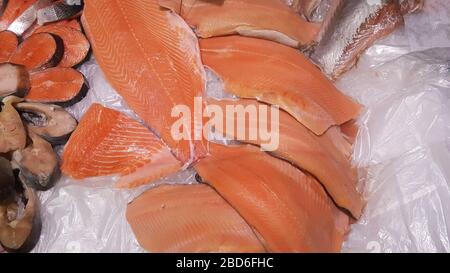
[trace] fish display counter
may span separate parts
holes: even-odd
[[[84,0],[78,5],[68,1],[11,1],[0,2],[0,68],[0,179],[0,252],[144,253],[149,252],[364,252],[382,253],[450,251],[450,79],[450,2],[442,0],[377,0],[351,1],[329,0],[187,0]],[[241,116],[236,111],[234,130],[228,130],[226,112],[232,107],[245,110]],[[176,123],[183,133],[175,134]]]

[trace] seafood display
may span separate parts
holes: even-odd
[[[260,235],[262,242],[268,251],[279,252],[338,252],[348,229],[349,217],[337,208],[319,183],[312,177],[304,173],[287,162],[274,158],[252,146],[228,147],[210,143],[210,156],[199,162],[195,167],[202,179],[217,190]]]
[[[294,47],[307,48],[313,44],[320,29],[320,25],[305,21],[292,10],[278,0],[201,0],[190,0],[186,1],[178,0],[159,0],[160,5],[169,9],[177,13],[194,29],[196,34],[202,38],[206,38],[236,34],[253,37],[262,38],[275,41]]]
[[[1,101],[0,122],[0,162],[1,166],[0,201],[0,246],[8,252],[30,252],[39,240],[42,225],[39,209],[39,198],[35,191],[46,191],[51,189],[61,176],[59,157],[53,147],[65,144],[77,126],[77,122],[63,107],[71,106],[83,99],[89,88],[84,76],[72,67],[77,66],[85,60],[90,50],[89,42],[83,33],[77,17],[82,10],[83,5],[69,5],[64,1],[42,0],[11,0],[0,2],[0,96]],[[42,27],[42,22],[48,23]]]
[[[178,105],[185,105],[193,110],[195,97],[201,97],[205,89],[205,73],[200,57],[197,39],[187,24],[177,15],[167,10],[162,10],[156,0],[117,1],[103,0],[86,0],[81,21],[92,46],[95,57],[107,79],[130,107],[150,128],[156,132],[171,149],[178,159],[184,163],[194,162],[206,154],[205,142],[196,140],[192,129],[190,140],[175,140],[171,134],[171,125],[178,120],[172,116],[172,108]],[[193,120],[189,127],[194,128],[195,124]],[[154,108],[157,101],[157,109]]]
[[[117,111],[106,108],[98,104],[93,104],[83,117],[80,123],[64,150],[62,170],[64,174],[79,179],[117,174],[122,175],[115,186],[126,188],[136,187],[150,182],[182,169],[181,162],[174,157],[167,146],[146,127],[129,117]]]
[[[204,64],[218,74],[225,84],[226,91],[243,98],[255,98],[266,103],[279,105],[283,109],[289,113],[310,130],[319,135],[323,133],[332,126],[341,124],[358,116],[361,106],[340,92],[301,52],[286,46],[276,43],[259,39],[236,36],[213,38],[199,41]]]
[[[148,191],[139,197],[128,206],[127,217],[140,244],[147,250],[151,252],[244,252],[256,253],[265,251],[263,246],[252,229],[237,212],[216,192],[209,186],[202,184],[196,185],[163,185]]]
[[[148,252],[240,252],[250,253],[273,252],[340,252],[352,223],[362,218],[366,201],[358,187],[358,172],[352,164],[353,145],[358,133],[358,119],[365,107],[337,89],[333,82],[356,64],[361,54],[378,39],[387,35],[403,24],[403,15],[421,10],[425,1],[380,0],[376,1],[285,0],[94,0],[75,1],[51,0],[10,0],[0,2],[0,247],[9,252],[27,252],[32,250],[40,238],[41,224],[39,191],[49,191],[62,178],[85,185],[98,178],[114,182],[115,191],[139,189],[127,206],[125,218],[140,246]],[[127,111],[89,93],[88,80],[78,68],[92,55],[95,62]],[[264,149],[266,140],[262,134],[250,134],[276,128],[277,147],[271,150]],[[182,172],[194,173],[183,185],[169,178]],[[277,114],[275,119],[267,119],[259,109],[270,106]],[[222,86],[220,92],[208,90],[212,74]],[[243,115],[233,114],[229,120],[228,109],[243,109]],[[72,114],[77,104],[83,108],[82,115]],[[206,127],[216,120],[227,127]],[[211,109],[227,114],[217,116],[209,115]],[[243,139],[238,134],[248,132]]]

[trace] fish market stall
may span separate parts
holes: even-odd
[[[0,97],[3,101],[0,116],[0,206],[1,252],[212,252],[450,252],[450,72],[450,2],[441,0],[408,1],[258,0],[225,0],[220,3],[200,5],[197,1],[155,0],[85,0],[81,6],[67,1],[26,1],[19,6],[0,0]],[[199,137],[195,130],[209,110],[224,113],[231,106],[249,110],[238,120],[249,135],[239,136],[239,127],[229,132],[226,127],[200,128],[208,137]],[[180,125],[195,129],[175,139],[173,127],[186,110],[194,117]],[[276,138],[269,132],[262,133],[262,128],[277,128]],[[118,9],[133,15],[130,21],[119,14]],[[262,121],[263,108],[272,119]],[[19,242],[10,240],[16,233],[21,235]],[[10,15],[11,9],[19,11],[20,17]],[[227,122],[225,114],[214,121]],[[18,222],[24,231],[13,227]]]

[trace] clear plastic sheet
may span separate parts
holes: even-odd
[[[353,227],[343,248],[347,252],[423,252],[450,251],[450,186],[450,81],[450,47],[417,52],[431,48],[450,46],[450,2],[441,0],[426,0],[425,11],[406,16],[406,26],[370,48],[362,57],[357,67],[336,83],[345,92],[368,106],[358,122],[362,126],[355,145],[354,162],[361,170],[360,188],[364,190],[364,196],[368,201],[364,216]],[[52,191],[41,193],[43,227],[41,239],[34,252],[142,252],[125,218],[126,204],[151,186],[146,186],[133,190],[117,190],[112,187],[116,177],[90,179],[83,181],[75,181],[64,176]],[[94,59],[80,67],[90,83],[91,90],[83,101],[68,110],[79,120],[92,102],[97,102],[137,118],[104,78]],[[193,171],[187,170],[160,181],[166,183],[193,183],[195,179]],[[217,90],[221,90],[221,83],[209,72],[208,92],[217,96]]]
[[[361,126],[355,145],[354,162],[360,168],[361,184],[367,204],[364,215],[360,221],[352,226],[352,230],[344,246],[345,252],[450,252],[450,246],[450,183],[450,29],[450,5],[448,1],[427,0],[424,12],[406,16],[406,26],[372,47],[364,54],[356,68],[345,75],[337,83],[338,87],[368,107],[358,122]]]

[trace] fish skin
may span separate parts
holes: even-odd
[[[220,195],[207,185],[203,184],[193,185],[162,185],[147,191],[128,205],[126,215],[128,221],[138,241],[143,248],[150,252],[166,253],[170,252],[183,253],[203,253],[207,252],[234,253],[248,252],[253,253],[264,252],[264,248],[251,228],[242,218]]]
[[[0,63],[8,62],[10,58],[17,48],[19,43],[18,37],[12,32],[8,31],[1,31],[0,34],[0,42],[1,40],[0,47]]]
[[[287,5],[297,12],[299,12],[303,17],[309,21],[313,21],[313,14],[323,1],[324,0],[283,0]]]
[[[273,157],[261,151],[256,147],[249,145],[234,147],[228,147],[211,143],[208,157],[203,159],[194,166],[203,181],[211,185],[257,232],[269,252],[339,252],[345,235],[349,227],[349,217],[336,207],[323,188],[314,178],[305,174],[287,162]]]
[[[58,36],[63,40],[64,46],[64,55],[62,59],[58,65],[60,67],[73,67],[81,63],[86,57],[90,49],[90,45],[89,42],[82,32],[68,26],[54,25],[48,25],[40,27],[33,33],[40,33],[45,32],[54,34]]]
[[[324,31],[320,35],[320,42],[312,55],[313,61],[319,65],[324,73],[332,80],[336,80],[341,75],[352,68],[357,62],[361,54],[377,40],[388,35],[398,27],[404,24],[404,20],[397,0],[382,0],[377,4],[369,4],[369,1],[350,0],[346,1],[338,1],[338,7],[331,12],[333,18],[329,18],[323,27]]]
[[[38,0],[8,0],[7,4],[0,19],[0,31],[3,31],[8,29],[8,28],[14,21],[17,18],[21,15],[28,9],[32,6],[37,3]]]
[[[187,24],[177,15],[161,9],[156,0],[87,0],[81,21],[93,49],[94,55],[107,79],[139,117],[161,137],[169,146],[174,154],[185,164],[192,163],[206,154],[206,146],[205,141],[175,140],[171,134],[171,127],[178,118],[171,117],[171,112],[174,106],[185,105],[192,111],[194,104],[194,97],[201,97],[205,89],[205,72],[201,61],[197,38]],[[194,132],[190,132],[191,139],[195,139]],[[193,121],[190,128],[194,128]]]
[[[62,158],[63,163],[61,169],[63,173],[77,179],[81,179],[100,176],[117,175],[121,176],[115,187],[132,188],[151,182],[181,169],[181,164],[171,153],[164,143],[143,125],[129,117],[117,111],[106,108],[98,104],[93,104],[81,120],[77,128],[70,138],[65,148]]]
[[[31,88],[25,97],[26,101],[35,102],[51,103],[60,105],[69,103],[73,105],[76,101],[80,101],[86,94],[88,88],[86,84],[83,74],[76,70],[71,68],[63,68],[57,67],[55,68],[50,68],[40,72],[31,74]]]
[[[200,47],[204,64],[214,71],[224,82],[226,91],[242,98],[255,98],[263,102],[278,105],[293,116],[301,123],[316,134],[320,135],[333,125],[339,125],[358,116],[362,107],[351,99],[343,94],[300,52],[292,48],[273,42],[259,39],[237,36],[229,36],[200,40]]]
[[[159,0],[160,4],[164,7],[168,8],[180,14],[195,31],[198,36],[202,38],[206,38],[236,34],[240,34],[246,36],[262,38],[276,41],[292,47],[298,47],[306,49],[313,45],[320,28],[319,24],[310,23],[304,20],[293,10],[288,7],[280,1],[268,0],[212,0],[207,1],[191,0]]]
[[[64,52],[63,40],[58,36],[48,33],[38,33],[32,35],[22,42],[11,57],[9,62],[23,65],[32,72],[36,72],[59,65],[58,64],[62,59]]]
[[[42,25],[48,23],[56,22],[62,20],[78,17],[83,10],[83,1],[71,0],[60,0],[58,1],[52,1],[37,11],[37,21],[39,25]],[[76,3],[79,2],[79,4]]]
[[[239,121],[245,124],[245,131],[249,133],[251,129],[259,133],[259,127],[268,128],[279,127],[279,144],[277,149],[271,152],[271,154],[289,161],[301,169],[309,172],[317,178],[337,204],[351,212],[355,218],[359,218],[363,207],[362,198],[356,189],[357,175],[356,171],[351,165],[350,155],[352,150],[351,146],[340,132],[336,128],[332,128],[323,135],[319,136],[315,135],[284,111],[280,111],[279,116],[279,121],[275,124],[271,120],[264,117],[256,117],[251,120],[249,114]],[[219,101],[210,99],[207,104],[219,106],[225,114],[226,106],[235,106],[240,105],[245,107],[254,106],[257,110],[261,104],[253,100],[223,100]],[[264,143],[260,135],[255,139],[250,139],[247,135],[246,139],[237,139],[237,122],[240,117],[235,117],[234,124],[235,128],[234,132],[224,132],[223,128],[216,128],[216,132],[223,133],[227,136],[240,141],[260,146]],[[230,120],[224,120],[224,124]]]

